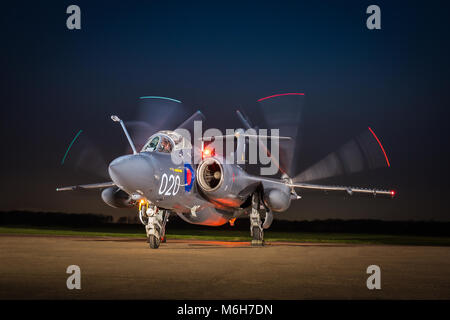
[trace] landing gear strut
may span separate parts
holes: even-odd
[[[165,229],[168,218],[170,212],[166,210],[160,209],[155,206],[142,206],[140,209],[140,217],[141,221],[145,226],[147,237],[147,241],[151,249],[158,249],[161,242],[166,242],[165,237]]]
[[[162,212],[162,220],[161,237],[161,241],[162,243],[166,243],[166,238],[165,233],[166,229],[166,225],[168,221],[168,216],[169,218],[170,212],[167,210],[161,210]]]
[[[260,199],[258,194],[254,193],[252,196],[252,207],[250,215],[250,228],[252,239],[252,243],[251,241],[252,246],[263,246],[264,242],[263,238],[264,236],[261,218],[259,209],[260,207]]]

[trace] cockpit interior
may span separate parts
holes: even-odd
[[[141,152],[153,152],[155,151],[165,153],[171,153],[173,150],[188,149],[192,148],[191,143],[184,137],[178,133],[171,131],[160,131],[149,138],[147,142],[142,149]]]

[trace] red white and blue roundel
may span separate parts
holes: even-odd
[[[191,190],[195,180],[195,172],[193,168],[190,164],[184,164],[184,169],[185,187],[185,191],[188,192]]]

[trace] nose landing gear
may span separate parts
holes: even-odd
[[[252,196],[252,207],[250,215],[250,230],[252,238],[252,243],[251,241],[252,246],[262,246],[264,245],[264,241],[263,239],[264,235],[263,231],[261,218],[259,209],[260,207],[260,199],[258,194],[254,193]]]
[[[145,226],[147,237],[147,241],[149,244],[150,248],[155,249],[159,248],[161,242],[166,242],[165,231],[166,225],[170,212],[166,210],[160,209],[155,206],[150,206],[148,204],[144,205],[140,205],[139,214],[140,220]]]
[[[250,214],[250,229],[252,240],[252,246],[264,246],[264,234],[263,230],[269,228],[273,221],[273,215],[271,210],[264,206],[261,202],[260,194],[255,192],[252,196],[252,206]],[[264,223],[262,222],[262,218],[264,218]]]

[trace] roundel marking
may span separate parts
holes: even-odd
[[[195,174],[194,170],[190,164],[184,164],[184,169],[185,187],[185,191],[188,192],[192,189],[193,184],[195,180]]]

